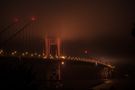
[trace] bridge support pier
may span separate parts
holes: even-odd
[[[107,80],[105,79],[110,79],[112,75],[112,70],[110,68],[106,67],[104,67],[101,71],[101,78]]]
[[[46,35],[45,40],[45,46],[46,48],[45,49],[47,58],[51,60],[50,57],[50,56],[55,57],[56,57],[57,55],[58,59],[56,59],[55,63],[51,63],[51,67],[49,68],[51,68],[48,75],[48,81],[49,79],[48,86],[50,88],[57,88],[61,87],[61,82],[60,84],[61,76],[61,70],[60,72],[61,68],[61,61],[59,59],[61,55],[61,41],[59,37],[55,36]]]
[[[61,78],[61,63],[62,62],[58,61],[54,63],[53,62],[48,72],[48,78],[47,76],[48,82],[48,86],[47,84],[48,88],[58,88],[62,87]]]

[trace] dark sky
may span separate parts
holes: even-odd
[[[84,50],[88,50],[88,54],[91,55],[99,56],[100,57],[104,57],[106,60],[111,61],[115,63],[130,63],[134,62],[135,46],[135,38],[131,35],[131,31],[133,28],[133,24],[135,21],[135,1],[133,0],[0,0],[0,23],[1,27],[6,26],[7,24],[12,22],[13,18],[19,18],[20,25],[22,25],[26,22],[28,21],[31,16],[35,16],[38,20],[31,26],[28,29],[32,31],[33,38],[44,39],[44,33],[48,32],[60,33],[60,35],[63,40],[63,46],[65,51],[63,51],[67,54],[77,55],[84,54]]]

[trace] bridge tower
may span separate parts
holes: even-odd
[[[60,83],[61,77],[61,61],[59,60],[61,55],[61,41],[59,37],[51,36],[46,35],[45,38],[45,52],[47,59],[50,59],[51,60],[50,56],[51,58],[51,56],[56,58],[53,58],[57,60],[57,61],[51,64],[53,65],[50,66],[50,70],[49,68],[47,79],[51,82],[48,82],[48,87],[54,88],[61,87],[62,84]]]
[[[52,57],[57,57],[55,56],[60,57],[61,53],[61,42],[59,37],[49,36],[46,35],[45,40],[45,53],[47,57],[54,56]]]

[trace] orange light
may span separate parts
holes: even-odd
[[[61,56],[62,60],[63,59],[67,58],[65,56]]]
[[[61,64],[64,65],[64,61],[62,61]]]

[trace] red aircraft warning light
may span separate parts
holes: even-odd
[[[19,19],[15,17],[13,20],[16,24],[19,20]]]
[[[35,21],[36,19],[35,15],[34,17],[33,15],[31,18],[32,21]]]

